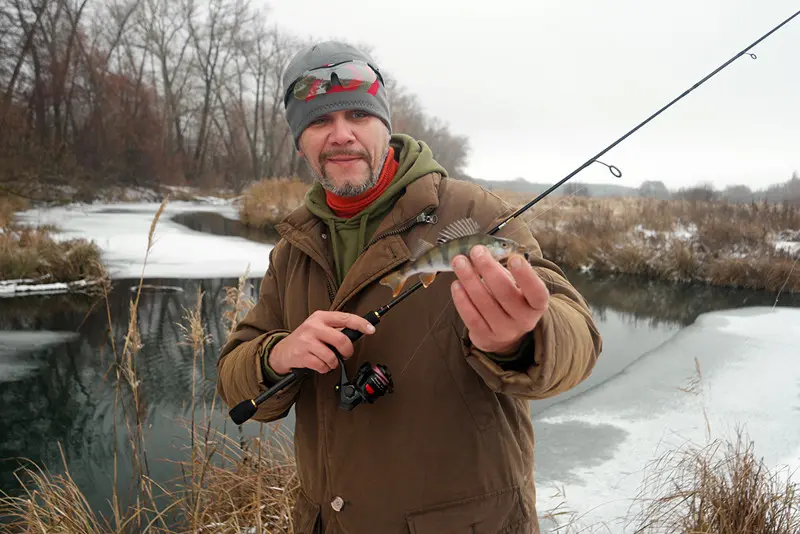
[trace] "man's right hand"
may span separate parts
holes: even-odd
[[[344,359],[351,357],[354,351],[353,342],[340,330],[346,327],[367,335],[375,332],[374,326],[362,317],[344,312],[324,311],[316,311],[295,330],[276,344],[270,351],[268,358],[269,366],[280,375],[288,374],[293,368],[308,368],[324,374],[338,367],[338,361],[334,353],[326,344],[336,348]]]

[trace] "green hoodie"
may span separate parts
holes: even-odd
[[[397,171],[391,183],[378,199],[356,215],[349,219],[336,216],[331,208],[327,205],[325,191],[319,183],[315,182],[309,190],[305,198],[306,205],[311,213],[323,220],[329,227],[338,283],[341,284],[346,273],[358,257],[386,214],[390,211],[396,200],[404,193],[405,187],[417,179],[432,172],[437,172],[447,177],[447,171],[433,159],[433,154],[428,145],[405,134],[393,134],[390,141],[399,164]]]

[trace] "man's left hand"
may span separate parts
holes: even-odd
[[[513,354],[521,344],[525,336],[532,331],[546,310],[549,302],[549,292],[528,261],[520,255],[513,255],[508,261],[508,270],[491,256],[486,247],[479,245],[472,248],[469,259],[462,255],[456,256],[452,263],[458,280],[453,282],[451,289],[454,305],[469,331],[469,337],[475,347],[483,351],[506,355]]]

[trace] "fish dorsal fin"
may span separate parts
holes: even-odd
[[[440,233],[437,240],[437,246],[445,242],[479,233],[479,228],[478,223],[473,219],[468,217],[454,221],[444,228]]]
[[[423,239],[419,239],[410,251],[412,260],[415,260],[419,258],[429,250],[434,248],[434,245]]]

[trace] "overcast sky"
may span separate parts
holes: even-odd
[[[403,0],[395,3],[372,0],[271,0],[272,21],[298,37],[341,38],[371,44],[378,64],[419,97],[427,112],[448,122],[453,132],[467,135],[472,143],[467,172],[474,177],[490,179],[524,178],[549,184],[562,178],[800,8],[799,0],[674,0],[666,3],[637,0],[493,0],[468,3],[463,0]],[[740,183],[756,188],[789,179],[794,170],[800,171],[800,15],[751,50],[759,59],[743,56],[599,159],[622,169],[623,178],[614,178],[603,165],[594,164],[577,175],[574,180],[638,186],[643,180],[661,180],[671,189],[708,181],[718,188]]]

